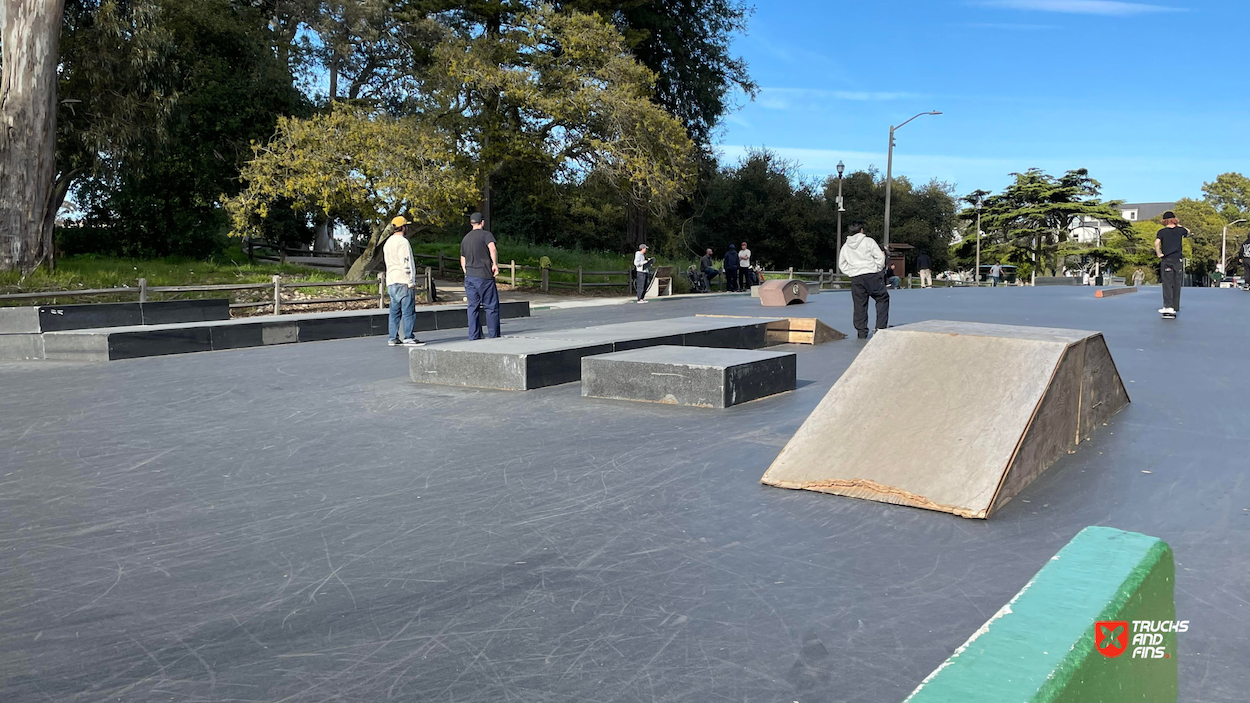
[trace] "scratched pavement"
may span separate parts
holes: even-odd
[[[893,323],[949,319],[1102,330],[1134,403],[987,521],[763,485],[758,477],[863,346],[854,340],[798,348],[798,390],[723,411],[580,398],[578,383],[522,393],[445,388],[409,383],[405,351],[371,338],[88,364],[0,363],[0,701],[449,701],[701,701],[897,703],[1018,591],[1055,552],[1087,525],[1106,525],[1162,537],[1175,549],[1177,616],[1192,623],[1179,639],[1181,701],[1244,701],[1250,682],[1250,488],[1247,484],[1249,294],[1187,288],[1180,320],[1160,322],[1157,290],[1100,300],[1087,288],[894,291]],[[736,297],[549,312],[504,323],[504,333],[706,313],[762,314],[757,301]],[[849,295],[826,292],[802,309],[851,334]]]

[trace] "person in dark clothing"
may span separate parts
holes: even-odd
[[[1250,290],[1250,234],[1248,234],[1245,241],[1241,245],[1240,258],[1243,268],[1243,289]]]
[[[487,337],[494,338],[500,337],[500,309],[496,278],[498,274],[498,256],[495,238],[492,233],[484,229],[484,216],[480,213],[473,213],[470,217],[472,228],[462,239],[460,261],[465,277],[465,289],[467,300],[467,314],[470,340],[482,339],[482,333],[479,315],[479,307],[485,312],[487,324]]]
[[[874,300],[876,313],[876,330],[885,329],[888,325],[890,297],[884,279],[885,255],[875,241],[865,234],[865,225],[861,220],[850,224],[850,234],[844,243],[838,259],[839,270],[852,280],[853,322],[860,340],[869,338],[868,319],[868,301],[870,297]]]
[[[724,256],[724,269],[726,290],[731,291],[738,291],[739,260],[737,248],[731,244]]]
[[[921,288],[932,288],[932,276],[931,272],[932,262],[931,257],[926,253],[922,252],[917,256],[916,265],[920,276]]]
[[[1158,231],[1155,242],[1156,253],[1161,263],[1160,278],[1163,290],[1163,306],[1159,311],[1164,318],[1174,318],[1180,307],[1180,296],[1182,284],[1183,270],[1181,261],[1183,254],[1183,239],[1189,235],[1189,231],[1179,225],[1179,221],[1174,212],[1168,211],[1163,214],[1164,228]]]
[[[704,256],[700,260],[700,268],[705,276],[708,283],[709,289],[715,277],[719,275],[719,271],[714,268],[713,261],[713,249],[707,248]]]

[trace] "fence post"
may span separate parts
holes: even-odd
[[[436,293],[434,285],[432,271],[431,267],[425,267],[425,295],[427,303],[432,304],[436,302]]]
[[[274,297],[273,302],[273,315],[280,315],[281,305],[281,277],[277,274],[272,275],[273,289],[273,293]]]
[[[386,288],[385,279],[385,274],[382,272],[377,273],[378,285],[378,294],[379,298],[378,305],[378,309],[385,309],[385,303]]]
[[[439,273],[440,277],[444,276],[444,254],[440,251],[438,255],[439,263]]]
[[[579,275],[577,279],[578,283],[578,294],[579,296],[583,294],[583,280],[582,267],[583,266],[579,265],[577,274]]]
[[[515,288],[517,283],[516,278],[516,267],[515,260],[510,260],[511,278],[511,286]]]
[[[147,283],[146,278],[138,278],[139,296],[139,302],[144,304],[147,300]]]
[[[541,270],[541,288],[543,292],[549,292],[549,271],[545,266]]]
[[[350,262],[349,258],[350,254],[350,243],[344,243],[343,254],[343,275],[346,276],[350,268]]]
[[[794,269],[792,265],[791,267],[788,268],[787,273],[787,277],[792,279],[793,277],[793,273]]]
[[[818,291],[822,289],[823,285],[823,270],[819,268],[816,269],[817,279],[817,287]]]

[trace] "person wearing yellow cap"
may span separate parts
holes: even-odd
[[[383,245],[383,250],[386,269],[386,281],[390,298],[389,330],[388,345],[423,346],[413,335],[415,320],[415,302],[416,268],[411,246],[407,239],[407,225],[412,224],[401,215],[392,220],[393,232]]]

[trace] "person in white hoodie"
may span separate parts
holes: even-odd
[[[386,281],[390,298],[389,330],[388,345],[423,346],[413,335],[415,320],[415,298],[416,270],[411,246],[406,237],[408,222],[404,216],[397,216],[392,221],[394,230],[382,246],[386,269]]]
[[[867,339],[869,335],[868,322],[868,297],[874,299],[876,315],[876,330],[888,327],[889,305],[890,298],[884,279],[885,257],[877,242],[866,235],[864,222],[857,221],[850,224],[850,234],[839,253],[839,266],[842,273],[850,277],[852,286],[851,290],[854,308],[854,323],[859,339]]]

